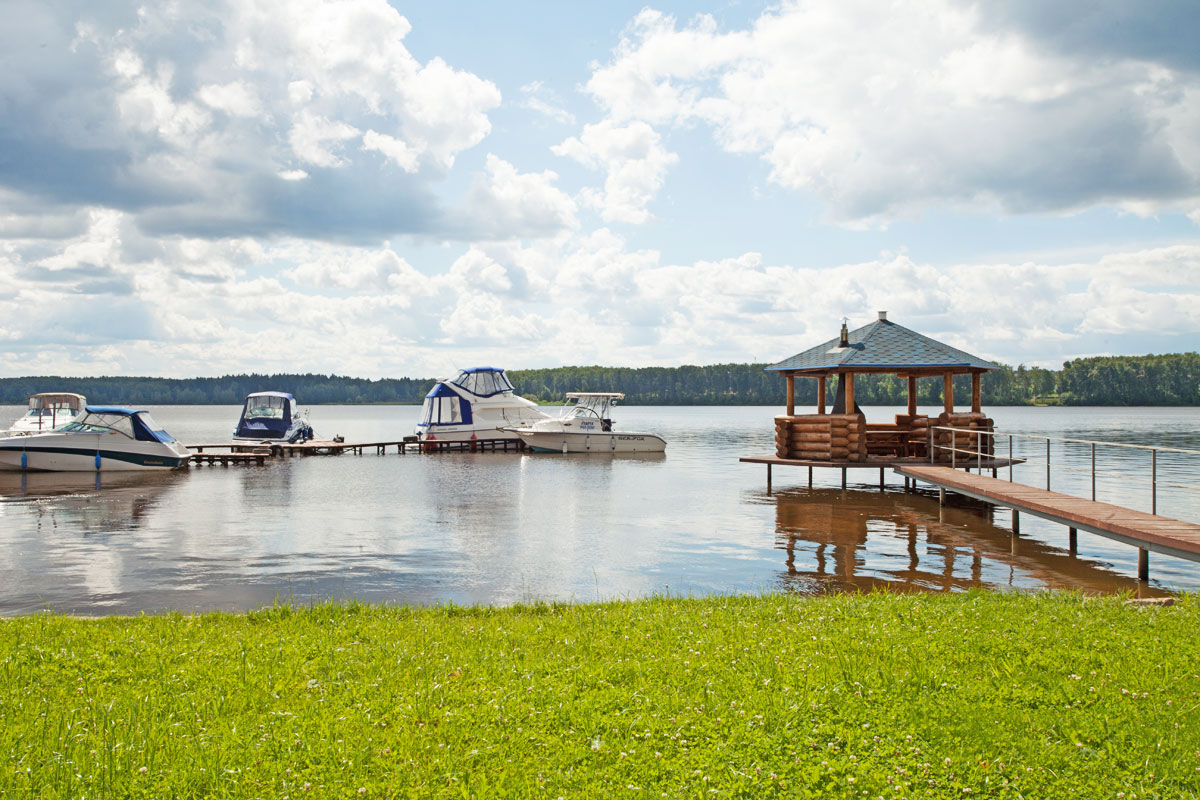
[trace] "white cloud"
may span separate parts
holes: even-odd
[[[607,121],[587,126],[579,137],[573,137],[550,149],[558,155],[569,157],[591,169],[604,169],[607,174],[603,192],[587,189],[583,194],[584,203],[599,210],[604,221],[618,221],[639,224],[652,219],[647,207],[664,183],[667,168],[678,161],[678,156],[662,147],[660,135],[644,122],[635,122],[622,126]]]
[[[468,219],[473,229],[483,232],[482,238],[505,239],[527,236],[549,236],[577,226],[575,202],[565,193],[554,186],[558,176],[552,171],[537,173],[521,173],[511,164],[490,153],[486,160],[486,174],[477,177],[468,193],[467,202]]]
[[[574,124],[575,116],[562,107],[562,101],[554,92],[546,87],[542,81],[535,81],[519,87],[523,97],[521,106],[551,119],[560,124]]]
[[[0,278],[11,291],[0,296],[0,375],[28,374],[49,363],[81,373],[193,375],[248,371],[314,371],[367,376],[432,375],[458,364],[496,362],[512,368],[569,364],[658,365],[780,359],[835,335],[842,316],[861,326],[883,308],[894,321],[991,359],[1049,365],[1095,352],[1187,350],[1200,322],[1200,244],[1113,253],[1091,261],[1074,263],[968,263],[937,267],[904,254],[820,268],[769,263],[757,253],[684,264],[665,262],[657,251],[631,248],[619,235],[604,229],[519,244],[511,241],[467,246],[443,269],[412,263],[390,246],[356,247],[292,239],[261,243],[251,239],[145,238],[130,215],[99,209],[90,211],[87,230],[61,243],[49,238],[7,239],[0,251]],[[120,356],[98,348],[112,344]]]
[[[586,87],[616,125],[639,120],[658,125],[708,125],[718,143],[730,152],[758,154],[770,168],[771,179],[785,187],[813,192],[823,200],[832,219],[851,225],[873,225],[933,207],[991,206],[1011,211],[1070,211],[1098,204],[1115,204],[1141,213],[1157,209],[1193,209],[1200,196],[1200,164],[1194,132],[1200,101],[1191,73],[1172,71],[1143,58],[1082,58],[1039,46],[1020,31],[983,24],[978,7],[943,1],[906,0],[883,7],[869,0],[792,0],[764,13],[748,30],[720,32],[711,18],[702,15],[682,27],[671,17],[646,9],[629,26],[611,61],[596,68]]]
[[[343,122],[337,122],[305,111],[300,113],[295,119],[288,138],[293,152],[301,161],[321,167],[335,167],[345,165],[348,161],[333,151],[340,148],[339,143],[358,136],[359,130]]]
[[[369,130],[363,136],[363,149],[380,152],[387,159],[406,172],[415,172],[418,167],[418,154],[404,142],[388,135]]]
[[[296,262],[297,267],[282,270],[280,274],[301,286],[319,289],[349,290],[368,293],[395,293],[398,302],[403,308],[410,304],[410,297],[426,293],[423,289],[428,283],[422,274],[391,249],[348,247],[297,243],[272,249],[273,258]]]
[[[434,190],[462,152],[480,143],[491,131],[489,112],[501,104],[500,92],[493,83],[435,57],[420,62],[404,45],[412,25],[384,0],[220,0],[208,5],[119,1],[82,11],[30,4],[23,6],[17,32],[5,36],[6,54],[21,69],[0,77],[6,117],[22,123],[6,127],[5,150],[13,167],[0,176],[6,186],[66,205],[84,203],[139,210],[144,225],[157,231],[233,235],[249,231],[377,240],[399,232],[470,235],[459,226],[439,231],[442,221],[463,216],[441,213]],[[378,168],[380,153],[408,175],[402,180]],[[48,161],[67,165],[51,179],[37,165]],[[332,205],[346,210],[341,216],[322,213]],[[315,167],[327,172],[302,181]],[[387,212],[363,209],[368,201]]]
[[[261,102],[254,87],[243,81],[236,81],[225,84],[211,84],[201,87],[197,92],[197,99],[213,108],[238,117],[254,117],[261,113]]]

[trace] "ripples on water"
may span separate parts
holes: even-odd
[[[851,487],[840,489],[840,471],[817,471],[811,490],[804,469],[776,468],[773,494],[766,493],[764,467],[737,463],[737,457],[771,452],[773,408],[640,408],[621,408],[620,427],[658,431],[670,442],[665,456],[516,455],[503,453],[316,457],[277,461],[262,467],[204,467],[163,475],[36,475],[0,474],[0,614],[23,614],[45,608],[81,614],[252,608],[278,601],[303,602],[343,597],[390,603],[508,604],[522,601],[632,598],[653,594],[698,594],[785,591],[806,594],[878,588],[906,591],[948,591],[980,586],[1002,589],[1076,588],[1090,592],[1126,591],[1148,595],[1200,587],[1200,564],[1153,555],[1150,586],[1138,587],[1135,549],[1080,532],[1078,557],[1069,555],[1063,527],[1026,516],[1019,540],[1010,537],[1011,512],[957,498],[940,509],[934,492],[905,493],[890,472],[883,492],[874,469],[850,473]],[[1194,409],[1111,409],[991,408],[998,427],[1061,437],[1116,440],[1200,449],[1200,412]],[[394,440],[412,431],[416,406],[317,407],[310,410],[317,434],[357,440]],[[1098,452],[1103,470],[1122,474],[1097,478],[1097,498],[1149,510],[1149,457],[1141,451]],[[233,407],[153,407],[155,418],[184,442],[227,440],[240,409]],[[1090,448],[1056,443],[1052,448],[1052,489],[1090,496]],[[1200,521],[1200,492],[1162,488],[1157,505],[1164,515]],[[1043,485],[1045,445],[1016,442],[1016,454],[1031,458],[1013,477]],[[1159,481],[1197,485],[1196,464],[1164,454],[1159,457]],[[866,409],[871,420],[888,421],[896,409]],[[13,420],[22,409],[0,406],[0,421]]]

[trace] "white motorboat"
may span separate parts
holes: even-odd
[[[257,442],[275,442],[298,443],[314,439],[314,433],[306,418],[295,413],[295,397],[289,393],[270,391],[248,394],[233,437],[234,441]]]
[[[567,393],[567,403],[558,417],[545,420],[526,426],[508,429],[523,440],[530,449],[536,452],[587,453],[656,453],[665,451],[666,443],[660,436],[651,433],[616,430],[610,416],[612,408],[625,397],[623,393]]]
[[[83,414],[87,399],[83,395],[72,393],[39,393],[31,395],[28,399],[28,412],[22,416],[7,430],[12,433],[24,433],[49,431],[58,426],[75,420]]]
[[[518,395],[502,369],[483,366],[460,370],[454,379],[439,380],[425,398],[416,432],[421,441],[457,441],[501,439],[516,439],[517,435],[506,429],[528,425],[551,418],[532,402]]]
[[[85,413],[78,419],[46,432],[0,438],[0,471],[90,471],[174,469],[186,466],[191,453],[157,425],[146,411],[112,406],[85,406]]]

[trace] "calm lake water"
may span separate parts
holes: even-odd
[[[385,603],[507,604],[540,600],[593,601],[660,594],[695,595],[781,591],[808,594],[876,587],[905,591],[947,591],[979,586],[1005,590],[1061,588],[1154,595],[1200,588],[1200,564],[1152,554],[1150,586],[1138,586],[1135,549],[1080,532],[1078,556],[1068,554],[1065,528],[1026,516],[1014,543],[1009,512],[955,498],[940,510],[934,491],[904,493],[901,479],[889,473],[881,492],[878,470],[852,471],[845,491],[838,471],[816,471],[813,489],[803,468],[776,468],[773,493],[766,492],[764,466],[738,463],[738,457],[772,452],[775,408],[633,407],[619,409],[618,427],[656,431],[670,442],[665,456],[477,454],[400,454],[298,458],[251,467],[201,467],[165,475],[55,475],[0,474],[0,615],[29,614],[43,609],[80,614],[249,609],[272,603],[348,598]],[[988,410],[1002,430],[1200,449],[1200,409],[993,408]],[[319,436],[363,441],[396,440],[413,431],[417,406],[315,406],[309,416]],[[1098,499],[1150,510],[1149,453],[1101,449],[1097,484]],[[183,442],[228,441],[239,407],[152,406],[156,420]],[[1090,451],[1054,444],[1052,489],[1090,497]],[[1200,492],[1159,486],[1158,513],[1200,522]],[[1196,458],[1159,454],[1159,481],[1200,486]],[[1017,442],[1017,454],[1037,459],[1015,469],[1015,478],[1045,486],[1045,444]],[[897,409],[867,408],[870,421],[889,421]],[[7,426],[23,409],[0,406],[0,420]]]

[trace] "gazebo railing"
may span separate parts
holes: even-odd
[[[1160,479],[1159,454],[1180,454],[1200,457],[1200,450],[1156,445],[1145,445],[1019,433],[1007,431],[990,431],[931,425],[929,443],[930,463],[937,463],[937,452],[949,452],[951,468],[976,468],[980,471],[993,463],[997,440],[1007,441],[1008,481],[1014,482],[1013,465],[1044,466],[1044,488],[1049,491],[1053,485],[1052,477],[1055,471],[1088,475],[1090,479],[1091,500],[1097,500],[1097,477],[1148,485],[1150,492],[1150,513],[1158,514],[1158,487],[1200,492],[1200,486]],[[1110,448],[1122,451],[1137,451],[1148,454],[1149,462],[1132,471],[1115,471],[1111,469],[1097,469],[1097,448]],[[1053,461],[1052,443],[1059,443],[1063,449],[1071,445],[1087,446],[1088,466],[1084,468],[1072,465],[1063,452],[1057,462]],[[985,453],[983,447],[959,447],[960,438],[969,443],[967,436],[989,436],[992,440],[992,454]],[[1014,446],[1017,441],[1037,442],[1038,456],[1025,453],[1018,457]],[[936,445],[934,430],[950,432],[950,445]],[[1200,460],[1186,459],[1184,468],[1194,468]],[[1044,458],[1039,456],[1044,442]]]

